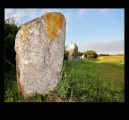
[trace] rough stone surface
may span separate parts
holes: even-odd
[[[69,59],[68,57],[69,61],[79,60],[78,59],[78,49],[77,45],[73,42],[70,43],[69,57]]]
[[[46,13],[44,14],[40,17],[27,22],[21,27],[16,36],[15,42],[15,46],[14,48],[16,52],[16,64],[17,76],[18,90],[22,92],[24,96],[30,96],[35,94],[33,93],[38,93],[44,95],[44,94],[48,94],[55,88],[59,81],[61,76],[61,72],[63,63],[65,44],[66,23],[65,17],[60,13],[58,12],[53,12],[51,13]]]

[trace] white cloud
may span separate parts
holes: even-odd
[[[16,23],[20,23],[19,24],[26,22],[21,19],[29,14],[26,12],[26,9],[5,9],[5,19],[13,17],[16,18]]]
[[[5,18],[6,20],[9,16],[9,14],[13,12],[13,9],[5,9]]]
[[[27,12],[26,13],[24,9],[18,9],[18,11],[17,9],[15,13],[10,16],[14,17],[20,17],[28,15]],[[15,11],[15,10],[14,9],[14,11]]]
[[[89,50],[94,50],[99,54],[120,54],[118,53],[124,54],[124,40],[122,39],[116,39],[118,40],[114,40],[102,42],[92,43],[84,45],[80,45],[77,47],[80,49],[78,50],[83,52]]]
[[[8,14],[12,12],[14,10],[12,9],[5,9],[5,14]]]
[[[108,9],[101,9],[97,12],[100,13],[104,13],[110,10]]]
[[[41,9],[40,14],[42,15],[47,12],[52,12],[52,9]]]
[[[79,9],[77,12],[77,16],[76,14],[77,19],[81,19],[85,13],[86,13],[87,9]]]
[[[11,17],[15,17],[16,18],[16,22],[20,24],[24,24],[23,23],[27,21],[22,19],[25,18],[27,16],[28,17],[29,16],[27,11],[26,13],[26,9],[14,9],[13,12],[14,13],[9,16]]]
[[[72,19],[72,12],[68,12],[70,11],[66,12],[63,14],[65,17],[67,24],[71,23]]]
[[[30,19],[30,20],[36,18],[38,16],[36,14],[37,9],[12,9],[11,11],[7,11],[7,13],[11,13],[8,17],[16,17],[16,22],[21,23],[23,24],[24,22],[26,22],[27,19],[29,20]],[[23,18],[25,18],[26,17],[26,19],[23,20]],[[12,11],[13,10],[13,12]],[[7,17],[7,15],[6,16]],[[28,19],[28,18],[30,18]],[[12,13],[11,12],[12,12]]]
[[[39,16],[37,14],[37,9],[27,9],[26,11],[29,16],[30,19],[33,19]]]
[[[47,12],[62,12],[62,10],[60,9],[41,9],[40,14],[41,15],[42,15]]]

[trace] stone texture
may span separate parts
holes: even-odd
[[[38,93],[43,95],[45,94],[49,94],[50,91],[54,90],[60,79],[63,62],[65,45],[66,22],[65,18],[61,13],[57,12],[54,12],[50,13],[46,13],[44,14],[40,17],[27,22],[21,27],[16,36],[15,42],[15,46],[14,48],[16,52],[16,64],[17,76],[18,90],[22,92],[24,96],[30,96],[35,94],[33,93]]]
[[[69,57],[69,59],[68,57],[69,61],[74,61],[78,60],[78,49],[77,45],[73,42],[70,43]]]

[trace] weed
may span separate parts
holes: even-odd
[[[59,82],[58,87],[58,95],[59,95],[63,98],[65,99],[67,96],[69,92],[70,87],[69,83],[69,79],[70,75],[66,72],[66,62],[65,60],[62,71],[62,76]]]

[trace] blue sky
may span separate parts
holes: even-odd
[[[79,51],[83,52],[89,50],[94,50],[99,54],[112,54],[110,55],[119,54],[124,54],[124,9],[120,8],[105,8],[90,8],[86,9],[86,8],[69,9],[63,8],[65,9],[53,9],[49,8],[35,9],[37,8],[29,9],[24,9],[8,8],[6,9],[5,10],[5,19],[12,17],[16,17],[16,21],[20,24],[24,24],[24,23],[33,19],[37,17],[39,17],[46,12],[60,12],[65,16],[66,20],[66,33],[65,46],[67,46],[68,51],[69,49],[70,43],[73,42],[77,44],[78,48]]]

